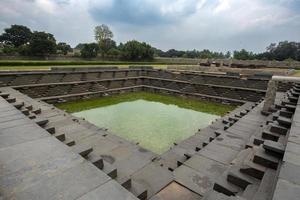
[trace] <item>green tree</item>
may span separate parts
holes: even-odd
[[[107,25],[103,24],[99,26],[96,26],[94,30],[95,35],[95,39],[99,44],[99,42],[107,39],[111,39],[113,38],[113,34],[112,32]]]
[[[28,27],[20,25],[11,25],[11,27],[5,29],[3,34],[0,37],[0,42],[1,42],[8,45],[12,45],[17,48],[18,47],[22,45],[26,44],[31,40],[32,34],[31,30]]]
[[[142,43],[134,40],[133,40],[125,43],[120,49],[122,52],[122,58],[126,60],[152,60],[154,55],[154,51],[153,49],[150,45],[143,42]]]
[[[255,59],[256,55],[254,54],[252,53],[254,52],[249,52],[244,49],[243,49],[239,51],[234,51],[233,55],[234,59],[243,60],[250,60]]]
[[[116,48],[116,43],[113,39],[112,41],[113,36],[113,32],[111,31],[107,25],[103,24],[99,26],[96,26],[94,30],[95,35],[95,39],[99,45],[101,52],[103,58],[111,48]]]
[[[85,58],[93,58],[97,56],[99,49],[99,48],[98,44],[94,43],[91,43],[87,44],[83,44],[83,46],[80,52],[82,57]]]
[[[67,53],[72,51],[72,50],[71,46],[64,42],[59,42],[57,45],[57,50],[63,54],[63,55],[67,55]]]
[[[116,48],[116,42],[114,40],[110,39],[105,39],[99,42],[99,47],[101,51],[101,52],[103,58],[107,53],[108,55],[108,51],[111,49]]]
[[[56,41],[53,35],[49,33],[36,31],[34,32],[33,32],[31,40],[30,40],[28,48],[31,55],[42,56],[44,56],[56,53]]]
[[[77,49],[81,50],[83,48],[84,44],[85,43],[78,43],[80,44],[76,45],[75,49]]]

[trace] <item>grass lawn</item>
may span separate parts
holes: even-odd
[[[164,95],[160,94],[143,92],[135,92],[133,93],[127,93],[105,97],[98,98],[92,99],[69,102],[55,105],[59,108],[71,113],[73,112],[77,112],[94,108],[106,106],[115,104],[123,102],[134,101],[140,99],[151,101],[160,102],[166,104],[173,104],[179,107],[208,113],[223,116],[229,111],[233,110],[236,106],[226,105],[222,104],[213,102],[190,99],[168,95]]]

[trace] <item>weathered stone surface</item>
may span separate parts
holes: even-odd
[[[173,181],[173,177],[172,173],[168,170],[159,166],[157,163],[151,163],[135,173],[131,176],[133,181],[137,182],[144,185],[147,189],[148,197],[152,196],[158,192],[163,188]]]
[[[285,180],[279,179],[277,183],[273,198],[273,200],[298,200],[300,196],[300,185],[294,184],[291,182]]]
[[[79,198],[79,200],[124,200],[138,200],[135,196],[127,191],[121,186],[113,180],[112,180],[93,190]]]
[[[213,143],[209,143],[205,148],[198,152],[197,153],[197,154],[205,157],[219,162],[225,164],[229,164],[234,158],[238,153],[238,151],[234,150],[231,148],[226,147],[217,145]]]
[[[193,192],[179,184],[175,182],[173,182],[171,183],[163,189],[150,199],[151,200],[191,200],[198,200],[202,199],[201,196]]]

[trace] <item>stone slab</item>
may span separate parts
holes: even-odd
[[[183,165],[174,170],[175,181],[193,191],[198,194],[203,196],[205,193],[212,189],[214,184],[214,180],[205,174],[191,168],[185,165]]]
[[[273,200],[299,200],[300,194],[300,185],[297,185],[285,180],[279,179],[277,183],[276,188],[274,192]]]
[[[175,182],[172,182],[158,193],[151,198],[150,200],[200,200],[202,197],[183,186]]]
[[[212,178],[216,178],[222,174],[228,167],[225,165],[218,162],[199,155],[194,155],[193,157],[187,160],[184,164],[185,165],[208,176]]]
[[[219,162],[225,164],[229,164],[235,157],[238,153],[239,152],[230,148],[218,145],[213,143],[209,143],[207,146],[195,154],[197,154],[205,157]]]
[[[172,173],[168,170],[159,166],[158,163],[151,163],[135,173],[131,176],[134,181],[144,185],[146,187],[148,196],[149,198],[158,192],[166,186],[173,181],[173,177]]]
[[[91,191],[79,198],[78,200],[138,200],[134,195],[129,192],[128,191],[113,180],[110,181]]]
[[[42,129],[40,129],[37,125],[33,124],[27,124],[23,125],[9,128],[2,130],[1,128],[0,133],[0,149],[6,147],[13,145],[18,144],[29,141],[39,139],[44,137],[48,137],[51,135]]]

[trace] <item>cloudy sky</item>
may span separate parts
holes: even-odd
[[[116,42],[122,42],[134,39],[147,42],[156,47],[166,50],[172,48],[183,50],[190,49],[207,49],[219,51],[224,51],[244,48],[256,52],[263,51],[270,43],[284,40],[295,41],[300,41],[300,0],[0,0],[0,32],[12,24],[20,24],[28,26],[33,30],[41,30],[49,32],[55,35],[57,41],[64,41],[69,43],[73,46],[79,43],[94,41],[93,30],[96,25],[106,24],[113,30]]]

